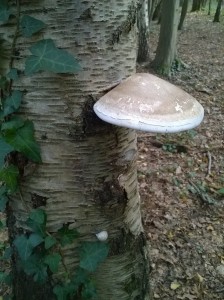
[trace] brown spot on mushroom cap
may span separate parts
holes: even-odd
[[[193,128],[199,125],[203,119],[204,113],[203,107],[200,105],[196,99],[181,89],[170,83],[153,75],[146,73],[139,73],[129,77],[101,98],[97,102],[94,106],[94,110],[98,117],[107,122],[116,125],[124,127],[133,128],[139,130],[154,132],[177,132]]]

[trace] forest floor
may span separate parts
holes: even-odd
[[[152,299],[174,300],[178,299],[195,300],[224,300],[224,294],[224,136],[224,23],[213,23],[210,15],[190,13],[187,18],[184,29],[179,33],[178,42],[178,56],[186,64],[186,68],[174,72],[169,81],[180,87],[195,97],[203,106],[205,110],[205,116],[201,125],[196,129],[177,134],[139,134],[138,142],[139,148],[138,173],[145,229],[147,233],[150,245],[151,269],[150,278],[152,295]],[[151,60],[155,53],[158,37],[159,25],[152,24],[150,34]],[[140,66],[140,72],[149,71]]]

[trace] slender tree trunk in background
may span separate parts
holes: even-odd
[[[158,70],[158,72],[168,76],[176,55],[177,31],[178,22],[179,18],[179,1],[175,0],[167,0],[162,2],[162,14],[160,32],[158,45],[157,47],[155,60],[153,62],[153,67]]]
[[[138,12],[137,18],[138,32],[138,47],[137,58],[137,62],[141,63],[142,62],[147,62],[149,59],[149,26],[148,7],[148,0],[141,0],[141,6]]]
[[[209,0],[208,14],[209,15],[211,15],[211,4],[212,0]]]
[[[220,22],[220,17],[222,5],[222,1],[224,0],[218,0],[216,11],[213,21],[214,22]]]
[[[178,27],[178,30],[182,30],[184,21],[187,13],[188,7],[188,0],[184,0],[182,6],[180,19]]]
[[[149,20],[149,24],[153,19],[153,17],[155,9],[157,5],[158,0],[148,0],[148,6]]]
[[[200,10],[201,4],[201,0],[193,0],[192,5],[192,7],[191,12],[195,12]]]
[[[163,0],[159,0],[156,4],[153,14],[152,18],[153,22],[154,20],[158,20],[160,16],[161,12],[161,5]]]
[[[54,233],[64,224],[68,224],[72,228],[77,228],[80,233],[82,241],[97,241],[93,232],[107,230],[110,249],[109,256],[93,275],[98,294],[97,300],[148,300],[148,263],[147,248],[141,220],[139,197],[137,185],[136,156],[137,151],[135,131],[110,125],[100,121],[93,112],[93,103],[113,85],[135,72],[136,52],[136,32],[137,2],[130,0],[101,1],[97,0],[63,1],[43,0],[45,1],[21,1],[21,15],[27,14],[44,21],[48,25],[42,33],[30,39],[18,38],[16,47],[20,52],[19,58],[13,67],[24,69],[24,60],[29,48],[36,40],[44,38],[53,38],[56,45],[68,51],[79,59],[82,69],[78,74],[53,74],[49,72],[37,73],[28,78],[22,75],[20,80],[15,83],[17,89],[26,90],[22,107],[20,113],[34,121],[37,141],[40,144],[43,162],[32,175],[21,181],[22,203],[19,195],[10,201],[10,208],[8,218],[9,232],[11,240],[19,233],[28,230],[24,224],[28,214],[23,203],[29,208],[40,207],[46,210],[48,217],[47,229],[50,233]],[[55,300],[50,283],[39,285],[29,276],[25,275],[17,266],[16,255],[14,255],[13,266],[15,300]],[[73,246],[65,247],[63,251],[65,266],[72,273],[79,263],[77,251],[79,245],[77,241]],[[12,25],[1,28],[9,40],[12,36]]]

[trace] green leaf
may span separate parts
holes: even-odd
[[[3,212],[4,212],[4,211],[6,207],[7,201],[8,203],[7,191],[7,187],[4,185],[3,184],[0,188],[0,211]]]
[[[84,285],[82,289],[81,296],[82,294],[82,299],[85,300],[93,299],[97,299],[96,287],[95,286],[93,282],[89,280],[90,281],[87,281]]]
[[[60,244],[63,246],[73,243],[76,238],[78,238],[79,234],[76,229],[69,229],[68,226],[69,226],[68,224],[64,224],[62,228],[58,230],[57,234],[60,241]]]
[[[27,58],[25,65],[25,75],[29,75],[41,70],[46,71],[51,71],[55,73],[73,73],[79,70],[80,67],[76,59],[70,54],[67,51],[57,48],[54,43],[52,39],[48,39],[39,41],[34,45],[30,49],[30,51],[33,55]]]
[[[29,217],[27,221],[27,225],[37,234],[44,238],[46,237],[46,214],[44,210],[40,209],[34,209],[29,216]]]
[[[19,108],[21,104],[22,96],[22,92],[17,90],[16,90],[12,92],[11,96],[7,97],[4,103],[3,108],[4,106],[3,112],[4,116],[8,116],[8,115],[13,113],[17,111]]]
[[[19,171],[17,167],[13,165],[9,165],[9,166],[4,168],[1,170],[0,171],[0,181],[1,181],[5,182],[7,189],[9,193],[13,193],[17,190],[18,184]]]
[[[36,233],[32,233],[29,237],[29,241],[33,248],[34,248],[42,243],[44,240],[42,236]]]
[[[21,118],[17,116],[12,116],[9,121],[7,121],[3,123],[2,124],[1,130],[4,136],[8,136],[7,135],[10,131],[15,132],[16,132],[16,130],[24,126],[25,120],[24,120]],[[14,148],[13,149],[14,151]]]
[[[5,158],[7,155],[8,154],[14,150],[11,145],[7,144],[1,137],[0,135],[0,169],[4,166],[4,162]]]
[[[56,295],[57,299],[58,300],[67,300],[67,297],[69,293],[67,289],[66,288],[66,287],[60,285],[56,285],[55,287],[54,285],[53,292]]]
[[[11,257],[13,252],[11,247],[7,247],[7,249],[6,247],[3,255],[2,258],[4,260],[9,260]]]
[[[47,236],[44,241],[46,243],[44,245],[46,250],[48,250],[49,249],[57,243],[57,240],[52,236]]]
[[[37,254],[32,254],[28,259],[20,262],[20,264],[24,271],[27,275],[32,275],[35,281],[39,283],[45,283],[48,277],[47,270],[47,266],[44,264],[42,256]]]
[[[36,162],[40,163],[41,162],[40,151],[39,146],[35,140],[34,135],[34,127],[32,122],[28,120],[24,121],[24,126],[19,128],[15,131],[11,132],[7,132],[3,137],[6,142],[12,146],[16,150],[22,153],[27,157],[33,161]]]
[[[31,255],[34,247],[33,247],[28,238],[24,235],[19,235],[21,236],[17,236],[14,241],[14,244],[17,250],[20,257],[23,261],[26,261]]]
[[[0,220],[0,230],[5,229],[5,227],[6,227],[4,223]]]
[[[80,267],[90,272],[94,272],[97,268],[100,263],[105,260],[109,252],[109,248],[108,244],[99,242],[83,242],[80,248]]]
[[[6,76],[8,76],[6,77],[12,80],[14,80],[18,79],[18,70],[15,68],[11,68],[9,72],[8,72]]]
[[[6,205],[8,201],[8,198],[4,195],[0,195],[0,212],[4,212],[6,208]]]
[[[38,208],[34,210],[30,213],[29,218],[34,221],[34,222],[40,224],[44,224],[45,226],[47,217],[46,215],[46,212],[43,210],[39,208]]]
[[[35,18],[28,16],[29,15],[24,15],[21,20],[21,27],[22,35],[26,37],[30,37],[34,34],[38,32],[44,28],[46,26],[45,23]]]
[[[0,23],[2,24],[8,21],[10,15],[10,11],[8,7],[8,1],[4,0],[1,0],[0,3]]]
[[[5,271],[6,272],[0,272],[0,283],[3,283],[7,285],[11,285],[12,281],[12,274]]]
[[[61,256],[57,253],[54,253],[47,255],[44,259],[45,264],[47,264],[52,273],[56,273],[58,271],[60,260],[61,262]]]
[[[217,192],[222,195],[224,195],[224,187],[220,189],[217,191]]]

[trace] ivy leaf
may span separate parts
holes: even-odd
[[[83,242],[80,248],[80,253],[79,251],[80,257],[80,267],[90,272],[94,272],[97,268],[100,263],[105,260],[109,252],[109,248],[108,244],[99,242]]]
[[[4,140],[2,140],[0,136],[0,169],[4,166],[4,162],[6,155],[13,151],[14,150],[11,145],[7,144]]]
[[[8,76],[6,77],[12,80],[14,80],[18,79],[18,70],[15,68],[11,68],[9,72],[8,72],[6,76]]]
[[[7,189],[9,193],[13,193],[17,190],[18,184],[19,171],[17,167],[13,165],[9,165],[9,166],[4,168],[1,170],[0,171],[0,181],[1,181],[5,182]]]
[[[3,283],[9,286],[11,285],[12,281],[12,274],[5,271],[6,272],[0,272],[0,283]]]
[[[28,120],[26,120],[23,126],[12,132],[7,132],[3,137],[6,142],[12,146],[16,150],[22,153],[27,157],[33,161],[36,162],[40,163],[41,161],[39,145],[37,143],[34,138],[34,127],[32,122]]]
[[[47,250],[49,249],[57,243],[57,240],[52,236],[47,236],[44,241],[44,245],[46,250]]]
[[[6,194],[7,192],[6,186],[1,186],[0,189],[0,211],[3,212],[5,211],[7,202],[8,202],[8,199]]]
[[[224,195],[224,187],[220,189],[217,191],[217,192],[222,195]]]
[[[39,41],[30,48],[30,51],[33,55],[27,58],[25,65],[25,74],[30,75],[35,72],[43,70],[44,71],[50,71],[56,73],[73,73],[79,70],[80,67],[76,59],[70,54],[67,51],[57,48],[54,43],[52,39],[48,39]]]
[[[82,299],[84,300],[93,299],[97,299],[96,287],[95,286],[93,282],[89,280],[90,281],[85,282],[85,283],[82,289],[81,296],[82,294]]]
[[[19,235],[21,236],[17,236],[14,241],[14,244],[17,250],[20,257],[23,261],[25,261],[31,256],[33,249],[33,247],[28,238],[24,235]]]
[[[46,217],[47,219],[46,212],[43,210],[38,208],[34,210],[30,213],[29,218],[35,222],[35,223],[42,224],[46,225]]]
[[[61,262],[61,257],[58,253],[55,253],[47,255],[44,259],[45,264],[47,264],[52,273],[56,273],[58,271],[60,260]]]
[[[29,241],[33,248],[34,248],[41,244],[44,240],[42,236],[36,233],[32,233],[29,237]]]
[[[17,111],[21,104],[22,96],[22,92],[17,90],[13,91],[11,96],[7,97],[4,103],[3,107],[4,107],[3,111],[4,117]]]
[[[2,125],[1,130],[4,136],[8,136],[7,135],[9,131],[16,132],[16,130],[24,126],[25,120],[24,120],[21,118],[17,116],[12,116],[14,117],[11,117],[9,121],[4,122]],[[14,151],[14,148],[13,149]]]
[[[0,195],[0,212],[4,212],[6,208],[6,205],[8,201],[8,198],[4,195]]]
[[[44,264],[43,259],[40,255],[36,254],[32,254],[27,260],[23,261],[20,262],[21,265],[24,271],[27,275],[33,275],[34,281],[38,282],[39,283],[45,283],[48,277],[47,270],[47,266]]]
[[[45,237],[46,235],[46,215],[45,211],[44,211],[40,209],[34,209],[29,216],[28,221],[27,219],[27,224],[34,232],[42,237]]]
[[[31,17],[27,15],[24,15],[21,20],[21,27],[22,35],[26,37],[30,37],[34,34],[38,32],[44,28],[45,27],[45,23],[35,18]]]
[[[0,3],[0,23],[2,24],[8,21],[10,14],[10,9],[9,11],[7,0],[1,0]]]
[[[57,232],[60,242],[61,245],[64,246],[73,243],[75,239],[79,236],[79,233],[74,229],[69,229],[68,226],[69,226],[68,224],[64,224],[62,228],[57,231],[59,232]]]
[[[69,292],[65,286],[57,285],[55,287],[54,285],[53,292],[56,295],[57,299],[58,300],[67,300],[67,296],[69,295]]]

